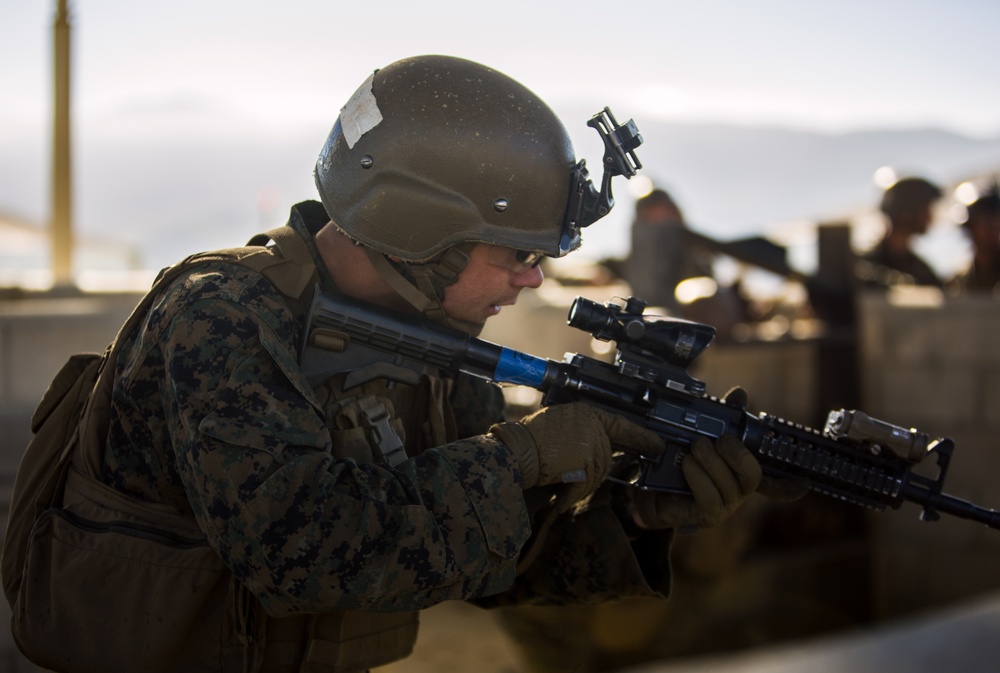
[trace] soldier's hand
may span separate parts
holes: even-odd
[[[664,442],[658,435],[621,417],[579,402],[544,407],[518,422],[495,424],[489,432],[509,447],[517,457],[521,470],[523,488],[556,484],[567,484],[568,488],[559,498],[560,509],[565,509],[575,502],[594,492],[606,476],[611,466],[612,448],[654,455],[664,451]]]
[[[683,457],[681,467],[690,490],[691,495],[669,494],[631,490],[636,520],[640,528],[659,529],[717,525],[732,515],[747,498],[757,490],[762,478],[762,469],[753,454],[734,435],[724,435],[713,443],[708,437],[700,436],[694,441],[688,454]]]

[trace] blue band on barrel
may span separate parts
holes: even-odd
[[[529,386],[537,388],[542,385],[547,365],[546,360],[506,348],[502,348],[493,380],[499,383],[510,383]]]

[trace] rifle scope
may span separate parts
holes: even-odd
[[[623,306],[610,302],[603,304],[578,296],[571,306],[568,317],[568,325],[589,333],[596,339],[616,342],[626,360],[633,353],[649,360],[651,356],[678,367],[686,368],[714,339],[716,331],[712,326],[676,318],[643,315],[646,303],[640,299],[631,296]]]

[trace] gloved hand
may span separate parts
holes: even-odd
[[[624,514],[632,517],[639,528],[656,529],[717,525],[733,514],[752,493],[756,491],[773,500],[785,501],[798,499],[808,492],[809,482],[804,479],[780,479],[763,475],[761,467],[754,455],[734,435],[723,435],[714,443],[703,435],[694,441],[688,454],[682,459],[681,468],[691,491],[690,495],[668,494],[629,489],[630,506]],[[722,398],[726,404],[744,410],[748,407],[748,396],[744,389],[735,386]],[[631,521],[625,524],[631,530]]]
[[[809,481],[804,478],[780,478],[764,474],[757,488],[758,493],[771,500],[782,502],[794,501],[804,496],[809,490]],[[745,411],[748,406],[748,395],[745,390],[737,386],[730,389],[723,398],[723,402],[729,405]]]
[[[630,490],[639,527],[653,529],[678,528],[689,526],[715,526],[731,516],[748,497],[756,491],[762,477],[761,467],[750,451],[734,435],[724,435],[714,443],[706,437],[698,437],[682,460],[681,467],[690,490],[690,495],[670,494]]]
[[[518,422],[495,424],[489,432],[510,448],[519,461],[524,489],[553,484],[569,484],[568,490],[559,496],[557,507],[564,510],[577,501],[594,492],[606,476],[611,466],[612,449],[654,455],[664,451],[664,442],[658,435],[619,416],[579,402],[544,407]]]

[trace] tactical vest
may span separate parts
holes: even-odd
[[[427,370],[416,387],[376,380],[345,391],[342,384],[347,374],[335,375],[313,389],[323,407],[332,438],[333,455],[341,459],[352,459],[359,463],[385,462],[395,465],[427,448],[438,446],[457,439],[454,418],[449,404],[450,382]],[[262,673],[319,673],[363,670],[401,659],[410,654],[416,639],[418,620],[417,613],[384,613],[346,611],[338,613],[267,619]],[[305,275],[297,270],[307,266],[315,274],[312,258],[297,249],[282,251],[283,261],[263,272],[287,298],[295,313],[304,319],[306,302],[297,280]],[[283,288],[285,278],[296,280]],[[288,661],[300,663],[298,668],[288,666]],[[276,240],[279,246],[289,247],[288,243]],[[301,651],[294,645],[305,642]]]
[[[451,408],[446,402],[450,391],[450,381],[439,378],[428,369],[415,387],[375,380],[347,391],[343,390],[344,375],[335,375],[315,388],[315,393],[322,404],[331,433],[334,457],[352,459],[359,463],[386,462],[394,465],[424,450],[457,439]],[[417,613],[384,613],[345,611],[329,614],[268,618],[265,625],[262,673],[317,673],[365,670],[401,659],[410,654],[416,639],[418,620]],[[302,239],[289,227],[282,227],[251,239],[250,244],[264,244],[267,238],[275,241],[277,250],[265,248],[269,257],[261,271],[286,298],[294,313],[304,320],[312,289],[318,279],[312,256]]]
[[[266,615],[257,599],[238,583],[206,541],[192,516],[126,496],[100,481],[115,361],[120,345],[142,320],[155,294],[191,265],[203,262],[234,262],[263,274],[284,295],[293,313],[303,319],[318,276],[309,246],[292,227],[281,227],[252,238],[248,246],[195,255],[165,272],[129,318],[97,369],[97,356],[75,356],[57,376],[31,421],[36,435],[22,461],[12,499],[12,514],[3,553],[4,590],[14,609],[12,631],[19,647],[36,663],[53,670],[114,672],[118,670],[259,671],[266,673],[345,673],[362,671],[403,658],[411,652],[417,635],[417,613],[382,613],[347,611],[276,618]],[[395,464],[418,452],[456,439],[455,423],[448,402],[450,383],[428,370],[415,388],[375,381],[345,392],[338,374],[315,389],[326,410],[335,457]],[[45,420],[69,398],[82,399],[79,389],[97,377],[78,424],[67,429],[46,427]],[[74,625],[98,619],[119,646],[76,635]],[[143,597],[170,612],[169,619],[149,624],[151,608],[143,605]],[[87,563],[87,574],[118,588],[110,591],[72,572]],[[128,528],[145,532],[137,536],[110,536]]]

